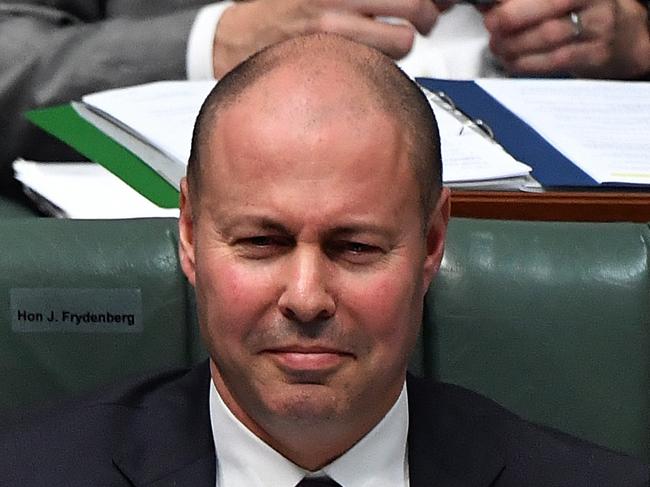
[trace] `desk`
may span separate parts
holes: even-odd
[[[452,190],[452,216],[464,217],[519,220],[568,221],[624,221],[645,223],[650,221],[650,192],[636,192],[584,191],[532,193],[520,192]]]

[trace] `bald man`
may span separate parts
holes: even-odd
[[[193,370],[175,371],[123,386],[0,438],[0,484],[4,486],[167,485],[226,487],[364,486],[507,487],[535,486],[608,487],[649,486],[648,469],[633,460],[526,422],[487,399],[460,388],[407,377],[407,363],[422,321],[423,297],[440,266],[449,211],[449,194],[441,185],[440,144],[435,120],[422,93],[387,57],[372,49],[329,34],[295,38],[261,52],[226,76],[207,98],[197,119],[187,177],[182,184],[179,251],[182,268],[196,291],[200,330],[211,359]]]

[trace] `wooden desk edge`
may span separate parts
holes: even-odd
[[[644,223],[650,222],[650,192],[552,192],[536,193],[501,191],[473,191],[452,189],[452,203],[451,208],[452,216],[460,217],[552,221],[624,221]]]

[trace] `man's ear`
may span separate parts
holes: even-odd
[[[447,228],[450,216],[450,191],[446,188],[442,188],[436,205],[430,216],[426,237],[426,255],[424,263],[424,291],[426,292],[432,280],[437,273],[440,267],[444,251],[444,246]]]
[[[179,257],[183,271],[189,282],[194,286],[195,282],[194,226],[194,217],[188,185],[186,177],[181,180],[179,230]]]

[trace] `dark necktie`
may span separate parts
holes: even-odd
[[[342,487],[338,483],[328,477],[309,478],[307,477],[300,481],[295,487]]]

